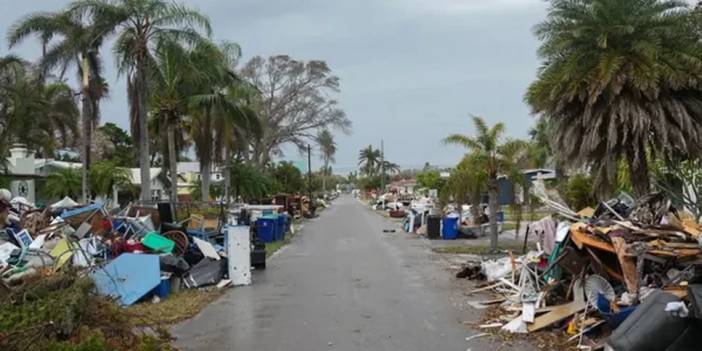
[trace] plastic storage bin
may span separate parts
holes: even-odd
[[[459,218],[455,217],[447,217],[443,219],[442,226],[442,235],[444,240],[453,240],[457,238],[458,232],[458,222]]]
[[[256,232],[258,237],[262,242],[267,243],[273,242],[275,240],[275,236],[274,236],[276,224],[276,220],[271,218],[261,217],[256,220]]]

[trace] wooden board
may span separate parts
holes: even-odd
[[[571,228],[571,238],[578,248],[581,249],[585,246],[596,248],[602,250],[609,252],[615,253],[615,251],[611,244],[595,238],[589,235],[583,231],[583,223],[575,223]]]
[[[551,311],[543,315],[536,317],[533,324],[528,325],[528,331],[532,332],[540,330],[571,316],[576,313],[586,308],[586,303],[582,301],[574,301],[567,304],[558,306]]]
[[[638,284],[636,264],[633,258],[626,253],[627,244],[623,238],[619,237],[612,238],[614,248],[616,252],[620,265],[625,284],[629,293],[634,294],[638,291]]]

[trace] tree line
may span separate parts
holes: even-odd
[[[273,160],[282,155],[281,145],[292,144],[302,148],[311,143],[319,145],[326,168],[333,160],[333,129],[346,133],[350,132],[351,124],[334,98],[339,92],[339,80],[323,60],[301,61],[282,55],[267,58],[255,57],[242,64],[242,49],[232,41],[213,42],[210,18],[196,10],[176,2],[157,0],[76,0],[60,11],[31,13],[15,22],[8,31],[7,40],[11,48],[34,35],[42,46],[42,54],[36,63],[14,56],[0,57],[0,132],[8,141],[0,152],[6,155],[11,143],[22,143],[43,157],[53,157],[55,149],[79,146],[82,164],[81,193],[85,202],[91,195],[90,173],[96,155],[108,158],[117,166],[140,167],[140,199],[151,200],[151,167],[161,167],[173,201],[177,198],[177,162],[186,159],[191,148],[200,164],[201,182],[199,192],[203,201],[210,200],[211,172],[215,165],[223,171],[223,198],[231,197],[232,171],[239,165],[243,164],[271,174]],[[119,76],[127,82],[128,110],[131,136],[120,135],[113,124],[100,127],[100,105],[111,91],[104,77],[103,53],[110,40]],[[115,147],[102,156],[96,133]],[[72,89],[65,76],[75,71],[78,89]]]

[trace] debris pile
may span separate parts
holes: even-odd
[[[0,339],[0,349],[22,349],[34,336],[47,340],[47,349],[61,348],[54,341],[76,340],[88,334],[79,331],[86,321],[95,318],[108,322],[113,317],[97,318],[94,304],[118,306],[127,306],[143,301],[156,303],[181,290],[212,286],[247,285],[251,283],[251,267],[265,268],[265,244],[259,238],[256,224],[265,219],[275,218],[274,240],[281,240],[291,228],[291,218],[284,213],[275,213],[282,206],[241,206],[225,210],[222,206],[219,218],[211,219],[192,214],[184,221],[176,222],[169,203],[162,203],[157,206],[128,206],[123,209],[108,210],[103,204],[80,205],[70,199],[64,199],[47,208],[38,208],[24,199],[17,198],[10,200],[0,199]],[[131,327],[117,338],[134,341],[125,345],[107,348],[137,349]],[[89,334],[89,342],[104,343],[107,331],[120,329],[110,325],[102,332],[96,324],[99,335]]]
[[[528,233],[538,239],[537,250],[521,256],[510,256],[466,266],[457,276],[488,281],[472,293],[491,291],[498,296],[494,299],[471,303],[478,308],[499,304],[499,317],[489,319],[479,326],[484,330],[497,329],[512,333],[532,333],[544,330],[563,330],[569,335],[558,349],[573,347],[594,349],[610,347],[616,350],[694,350],[694,336],[702,325],[702,228],[695,217],[683,209],[677,208],[662,193],[653,193],[635,201],[625,194],[601,204],[596,209],[588,208],[576,213],[542,193],[542,201],[554,210],[555,214],[530,225]]]

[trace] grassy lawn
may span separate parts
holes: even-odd
[[[219,289],[213,286],[201,289],[183,289],[177,293],[169,295],[166,299],[158,303],[152,303],[148,301],[133,305],[127,308],[126,311],[136,326],[149,326],[166,324],[169,325],[188,319],[194,316],[224,293],[225,289]]]

